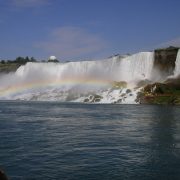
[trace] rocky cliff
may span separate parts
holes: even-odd
[[[175,64],[177,67],[177,56],[179,49],[178,47],[170,47],[168,48],[155,50],[154,57],[155,55],[154,64],[154,68],[152,69],[156,69],[159,73],[158,76],[164,77],[164,81],[150,83],[142,88],[137,97],[137,101],[141,104],[173,104],[180,105],[180,76],[177,77],[175,73]]]
[[[177,55],[179,48],[177,47],[170,47],[162,49],[157,49],[153,52],[155,52],[154,67],[155,69],[159,70],[159,71],[162,75],[163,76],[168,76],[173,74],[175,66],[175,63]]]

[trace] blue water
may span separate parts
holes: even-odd
[[[70,180],[106,179],[110,180],[123,179],[180,179],[180,107],[176,106],[126,105],[99,105],[77,104],[67,104],[48,102],[12,102],[0,102],[0,167],[4,169],[10,179],[15,180],[28,180],[32,179],[43,180],[61,179]]]

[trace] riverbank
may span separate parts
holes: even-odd
[[[169,105],[167,104],[176,105],[180,105],[180,83],[168,82],[166,84],[166,82],[164,83],[159,83],[149,84],[142,89],[139,93],[137,97],[137,101],[141,104],[164,104]],[[176,81],[178,82],[178,80]]]

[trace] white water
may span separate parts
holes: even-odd
[[[144,80],[147,79],[151,80],[151,74],[153,66],[154,60],[154,53],[152,52],[140,52],[142,53],[138,53],[123,59],[122,58],[121,64],[119,68],[119,72],[120,78],[119,80],[122,80],[128,82],[136,82],[140,80]]]
[[[151,80],[151,72],[153,67],[154,59],[154,52],[142,52],[121,59],[118,57],[114,57],[109,59],[96,61],[83,61],[79,62],[59,63],[27,63],[26,65],[19,67],[15,73],[1,76],[0,81],[0,99],[25,100],[40,100],[75,101],[82,102],[87,98],[91,103],[91,98],[96,95],[102,96],[98,102],[103,103],[111,103],[115,102],[122,103],[135,103],[136,95],[138,90],[133,89],[135,88],[137,82],[143,80]],[[124,87],[114,88],[111,83],[101,84],[101,80],[103,82],[115,82],[126,81],[128,85],[127,89]],[[39,87],[29,86],[26,84],[32,84],[32,82],[38,82],[36,83],[46,82],[46,81],[50,83]],[[95,80],[99,80],[100,83],[91,84],[85,83],[90,79]],[[71,83],[64,83],[56,85],[58,81],[66,81],[67,79],[72,80]],[[127,90],[130,88],[132,92],[127,92]],[[77,81],[83,79],[83,83]],[[18,86],[19,90],[17,92],[16,90]],[[8,91],[10,93],[5,93]]]
[[[114,57],[110,59],[105,60],[93,61],[88,61],[72,62],[60,64],[50,63],[28,63],[24,66],[22,66],[17,70],[16,74],[19,78],[28,79],[32,79],[48,77],[53,77],[54,79],[59,78],[77,78],[81,77],[100,78],[116,81],[120,81],[133,82],[138,80],[151,79],[151,72],[153,65],[153,53],[149,52],[141,52],[125,58],[121,59]]]
[[[178,51],[176,60],[175,65],[174,76],[176,77],[180,75],[180,48]]]

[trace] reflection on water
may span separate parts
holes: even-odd
[[[0,102],[0,135],[1,139],[0,144],[0,164],[6,171],[9,176],[13,179],[83,179],[180,179],[180,107],[170,106],[153,106],[131,105],[99,105],[77,104],[68,104],[41,102]]]

